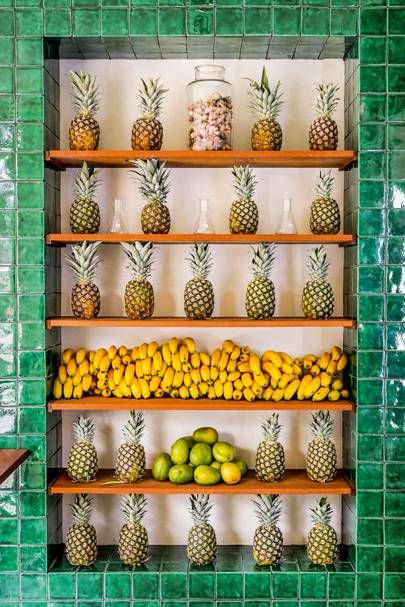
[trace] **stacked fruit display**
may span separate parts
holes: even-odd
[[[348,363],[347,355],[337,346],[319,356],[313,354],[292,358],[288,353],[267,350],[260,356],[248,346],[240,346],[229,340],[224,341],[221,348],[216,348],[211,354],[197,350],[194,339],[188,337],[183,339],[173,338],[160,345],[155,341],[130,348],[113,346],[92,351],[81,348],[76,351],[65,349],[53,387],[53,394],[56,399],[80,398],[87,395],[96,395],[106,397],[145,399],[167,397],[189,399],[199,398],[252,401],[257,400],[275,401],[296,399],[301,401],[310,399],[316,402],[327,399],[331,401],[348,398],[349,393],[339,376]]]
[[[170,453],[161,453],[155,458],[152,469],[152,476],[159,481],[170,481],[176,484],[184,484],[194,481],[201,485],[215,485],[222,481],[227,484],[237,484],[248,471],[247,463],[242,460],[237,460],[235,447],[231,443],[219,440],[218,432],[215,428],[203,427],[195,430],[191,436],[182,437],[176,440],[171,447]]]

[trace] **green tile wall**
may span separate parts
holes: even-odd
[[[0,606],[65,607],[160,607],[271,607],[334,607],[405,606],[405,444],[404,318],[405,94],[405,12],[403,0],[244,0],[193,1],[155,0],[0,0],[0,338],[0,447],[29,447],[31,458],[0,488]],[[359,233],[358,246],[346,250],[344,281],[345,314],[358,318],[358,330],[345,330],[345,346],[350,356],[349,378],[358,406],[357,413],[343,416],[345,466],[357,488],[357,495],[343,500],[343,532],[349,558],[326,570],[310,567],[301,548],[286,550],[284,565],[269,571],[255,568],[247,548],[222,548],[216,567],[197,572],[185,565],[183,548],[155,548],[149,563],[134,574],[122,567],[112,546],[102,549],[97,565],[86,571],[75,571],[62,559],[55,560],[61,540],[61,500],[46,497],[47,477],[60,462],[60,414],[45,415],[45,402],[60,341],[59,332],[45,332],[44,316],[58,313],[60,252],[44,248],[44,233],[59,230],[59,174],[43,167],[43,149],[59,146],[59,89],[58,56],[69,58],[327,58],[346,57],[346,146],[360,149],[359,166],[345,174],[345,228]]]

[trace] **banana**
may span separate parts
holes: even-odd
[[[305,398],[311,398],[320,387],[321,386],[321,382],[319,376],[316,376],[312,378],[310,382],[307,386],[304,393]]]
[[[311,399],[315,402],[323,401],[326,397],[330,391],[329,387],[325,386],[321,386],[315,393]]]
[[[227,380],[224,384],[223,391],[223,395],[226,400],[230,400],[232,399],[233,391],[233,387],[232,382],[228,381]]]
[[[164,393],[162,389],[160,387],[157,391],[156,389],[155,395],[154,393],[155,398],[162,398],[164,395]]]
[[[112,392],[113,395],[117,398],[123,398],[123,396],[121,392],[117,386]],[[98,391],[97,393],[95,390],[95,394],[100,394],[103,392]]]
[[[186,362],[181,365],[181,369],[186,373],[189,373],[191,371],[191,367],[190,363]]]
[[[349,391],[347,389],[343,389],[340,394],[341,398],[345,399],[349,398]]]
[[[103,390],[106,387],[108,387],[108,380],[98,380],[96,385],[99,390]]]
[[[171,364],[171,352],[168,343],[164,343],[161,348],[162,352],[162,355],[163,359],[169,367]]]
[[[335,379],[332,383],[331,387],[333,391],[334,390],[338,390],[339,391],[343,389],[343,382],[339,379]]]
[[[171,337],[169,341],[169,349],[172,354],[176,352],[178,348],[178,344],[179,342],[178,338],[174,337]]]
[[[187,347],[190,354],[194,354],[196,351],[196,345],[194,339],[190,337],[187,337],[183,339],[183,342],[186,346]]]
[[[135,378],[134,378],[130,386],[132,395],[135,399],[140,399],[142,395],[141,386],[140,388],[139,380]]]
[[[63,390],[62,384],[58,378],[55,378],[53,386],[53,395],[55,399],[61,399]]]
[[[79,365],[85,360],[86,356],[87,353],[85,348],[80,348],[76,351],[76,355],[75,356],[77,365]]]
[[[172,360],[171,364],[175,371],[179,371],[182,370],[182,364],[181,362],[179,352],[178,354],[177,352],[172,354]]]
[[[337,362],[338,362],[342,355],[342,351],[340,347],[338,346],[333,346],[332,349],[331,353],[332,359],[333,360]]]
[[[199,354],[202,366],[203,365],[209,367],[211,363],[210,355],[204,352],[199,353]]]
[[[262,373],[261,368],[260,359],[258,355],[254,353],[253,352],[250,356],[249,361],[250,368],[254,375],[257,375]]]
[[[250,356],[249,353],[244,353],[242,352],[239,357],[239,362],[245,363],[249,364],[249,360]],[[250,369],[250,364],[249,366],[249,371]]]
[[[217,367],[215,366],[211,366],[210,371],[210,378],[212,382],[216,381],[219,375],[219,371]]]
[[[319,358],[317,362],[321,370],[326,370],[329,363],[331,359],[331,354],[328,352],[324,352]]]
[[[199,369],[201,365],[201,361],[198,352],[194,351],[195,352],[191,353],[190,360],[191,366],[195,369]]]
[[[140,384],[142,398],[146,399],[150,397],[150,391],[149,386],[146,380],[142,378],[140,379],[139,380],[139,386]]]
[[[178,398],[179,394],[179,390],[176,388],[172,388],[170,392],[170,397],[173,398]]]
[[[161,379],[164,375],[168,366],[165,361],[163,361],[162,366],[159,372],[158,373],[159,377],[161,377]]]
[[[208,395],[208,399],[213,400],[211,399],[216,399],[215,391],[214,386],[209,386]]]
[[[95,375],[97,370],[95,368],[93,363],[91,362],[90,361],[89,370],[90,374]]]
[[[233,348],[231,353],[230,354],[230,360],[235,361],[238,359],[241,353],[241,350],[239,346],[235,345]]]
[[[181,363],[187,363],[189,358],[189,351],[186,345],[181,345],[179,349],[179,354]]]
[[[192,383],[190,387],[189,388],[189,393],[191,397],[191,398],[196,399],[199,397],[199,392],[198,388],[196,384]]]
[[[154,376],[151,380],[149,386],[151,392],[155,393],[157,389],[159,389],[161,381],[161,378],[157,376]]]
[[[82,398],[83,393],[83,389],[81,384],[77,384],[79,385],[74,386],[73,391],[73,398],[77,399]]]
[[[90,366],[88,360],[83,360],[79,365],[79,373],[81,377],[83,377],[89,373]]]
[[[94,388],[93,393],[94,395],[98,396],[102,394],[102,391],[97,388]],[[121,394],[117,394],[113,393],[115,396],[119,397],[123,396]]]
[[[218,365],[218,367],[220,371],[224,371],[226,369],[229,359],[229,355],[227,352],[223,351],[222,350]]]
[[[71,377],[67,377],[66,381],[63,385],[63,395],[65,399],[69,399],[72,397],[73,389],[73,385]]]
[[[281,367],[281,371],[286,374],[292,374],[293,372],[293,364],[292,364],[284,362],[283,363]]]
[[[242,373],[247,372],[249,373],[250,371],[250,366],[248,362],[242,362],[237,365],[238,370]]]
[[[144,342],[139,346],[138,347],[138,354],[141,361],[147,357],[148,344]]]
[[[154,341],[153,341],[149,343],[147,347],[147,357],[152,358],[153,358],[154,354],[158,351],[159,347],[159,346],[158,342]]]
[[[153,355],[152,361],[153,359],[153,365],[156,370],[156,371],[160,371],[162,367],[163,363],[163,360],[161,352],[158,349]]]
[[[113,380],[116,386],[120,386],[121,383],[124,376],[124,373],[125,369],[124,365],[121,365],[119,369],[115,369],[113,372]]]
[[[242,383],[241,379],[238,379],[233,383],[235,390],[242,391],[243,391],[244,387],[243,382]]]
[[[304,357],[303,360],[303,369],[308,370],[310,370],[312,366],[313,362],[310,358],[306,357]]]
[[[252,386],[253,382],[252,375],[249,373],[243,373],[241,377],[242,382],[244,386],[244,387],[249,388]]]
[[[332,376],[336,375],[337,371],[337,365],[336,361],[331,360],[328,365],[326,371],[328,373]]]
[[[300,385],[300,379],[294,379],[287,385],[284,391],[284,399],[287,400],[291,400],[292,398],[296,393]]]
[[[118,353],[120,357],[122,357],[126,355],[128,355],[128,348],[125,346],[121,345],[118,349]]]
[[[278,383],[278,388],[286,388],[287,385],[294,379],[294,375],[293,374],[289,374],[283,373],[282,377],[281,378]]]
[[[261,371],[260,373],[255,375],[254,377],[254,381],[261,387],[263,388],[268,386],[269,382],[269,381],[266,377]]]
[[[348,362],[348,358],[346,354],[344,353],[343,353],[337,362],[337,364],[336,368],[338,372],[344,369],[346,366]]]
[[[242,399],[243,394],[241,390],[234,390],[233,392],[232,399],[238,401]]]
[[[218,378],[214,383],[214,388],[215,394],[217,398],[222,398],[223,394],[223,385]]]
[[[303,366],[303,359],[301,357],[297,357],[293,359],[293,363],[298,366],[301,367]]]
[[[190,373],[193,383],[197,385],[201,382],[201,376],[199,370],[197,369],[192,368],[190,371]]]
[[[251,388],[256,398],[261,398],[263,393],[263,387],[258,384],[255,382],[254,381]]]
[[[88,352],[88,358],[90,363],[92,363],[94,359],[95,351],[91,350],[89,351]]]
[[[203,396],[207,395],[209,387],[207,383],[205,382],[201,382],[198,386],[199,391],[202,396]]]
[[[143,376],[147,376],[151,375],[151,370],[152,362],[151,358],[147,357],[141,361]]]
[[[281,374],[280,370],[274,363],[270,361],[267,361],[263,363],[263,370],[269,373],[270,377],[278,382],[281,378]]]
[[[120,367],[121,363],[121,357],[117,354],[111,361],[111,365],[113,369],[117,369]]]
[[[106,372],[101,372],[100,370],[97,374],[97,379],[102,380],[107,380],[107,379],[109,375],[110,371]]]
[[[93,362],[92,360],[95,369],[99,369],[101,361],[107,353],[107,352],[104,348],[100,348],[95,351]]]
[[[67,378],[67,374],[66,367],[65,365],[60,365],[58,369],[58,379],[61,384],[64,384]]]
[[[241,351],[243,354],[247,354],[249,355],[251,351],[251,348],[247,345],[243,346],[242,345]]]
[[[322,371],[320,374],[321,385],[322,387],[326,387],[330,385],[332,380],[332,378],[326,371]]]
[[[283,360],[280,355],[280,354],[271,350],[268,350],[263,353],[262,358],[262,362],[271,362],[279,368],[282,366]]]
[[[74,354],[74,352],[70,347],[69,349],[65,349],[62,354],[62,361],[66,366]]]
[[[126,385],[125,381],[123,380],[118,387],[118,388],[121,392],[124,395],[122,396],[127,398],[131,396],[131,389],[130,387]]]
[[[254,400],[255,400],[255,396],[251,388],[247,387],[246,386],[243,390],[243,395],[244,399],[250,402]]]
[[[171,387],[173,382],[175,372],[173,367],[168,367],[163,377],[162,381],[161,386],[164,391],[168,391]]]
[[[206,382],[210,381],[210,370],[208,366],[204,365],[202,367],[201,365],[200,371],[201,377],[204,382]]]
[[[182,371],[176,371],[174,375],[172,385],[174,388],[178,388],[183,384],[184,372]]]
[[[77,386],[77,385],[81,384],[82,378],[79,372],[77,370],[77,373],[73,376],[72,380],[73,386]]]
[[[222,350],[229,355],[231,354],[235,346],[234,342],[231,340],[224,340],[223,344],[222,345]]]
[[[72,357],[67,364],[67,368],[66,366],[68,376],[72,377],[76,374],[77,370],[77,365],[75,359]]]
[[[262,396],[263,400],[269,401],[271,399],[273,391],[273,390],[269,385],[264,391]]]
[[[131,360],[134,362],[139,359],[139,350],[138,345],[131,350]]]
[[[185,373],[183,379],[183,383],[188,389],[191,385],[192,383],[192,381],[190,373]]]
[[[100,366],[99,367],[101,371],[108,371],[111,362],[107,354],[105,355],[104,355],[100,362]]]
[[[93,380],[92,376],[89,374],[82,378],[82,385],[84,393],[89,391],[92,384],[92,380]]]
[[[321,371],[320,367],[316,364],[312,365],[312,366],[310,370],[310,374],[313,376],[315,376],[319,375]]]
[[[132,382],[135,375],[135,365],[132,363],[125,367],[124,379],[125,377],[125,383],[129,386],[130,386]]]
[[[101,395],[106,398],[109,398],[111,395],[111,389],[107,387],[106,389],[105,387],[103,391],[102,389]]]
[[[282,388],[278,388],[272,392],[272,400],[277,402],[278,401],[282,400],[282,399],[284,395],[284,389]]]
[[[301,379],[299,387],[297,393],[297,399],[300,400],[304,400],[305,396],[305,393],[306,389],[311,382],[314,378],[309,374],[307,375],[303,375],[305,376]]]
[[[292,357],[288,354],[284,352],[278,352],[278,353],[281,357],[284,363],[291,365],[293,364],[293,360]]]
[[[180,398],[184,399],[188,399],[189,397],[189,392],[188,388],[184,385],[182,385],[179,389],[179,394]]]
[[[218,367],[219,362],[221,355],[221,350],[217,348],[217,349],[214,350],[211,356],[211,367]]]
[[[336,401],[339,400],[340,396],[340,395],[339,391],[335,390],[333,390],[329,392],[328,396],[328,400],[332,401]]]
[[[314,354],[308,354],[303,357],[309,359],[312,363],[316,362],[317,358]]]
[[[143,377],[143,371],[142,362],[139,358],[135,363],[135,375],[139,378]]]
[[[110,390],[112,392],[116,387],[113,377],[114,370],[110,369],[108,373],[107,383]]]
[[[302,376],[302,366],[299,365],[295,363],[293,365],[293,373],[300,377]]]
[[[237,380],[241,375],[239,371],[235,371],[228,373],[228,381],[229,381],[233,382]]]
[[[108,358],[112,361],[115,357],[117,355],[117,351],[118,351],[117,347],[112,345],[108,348],[107,353]]]
[[[277,388],[278,384],[278,380],[274,378],[271,377],[270,380],[270,385],[273,390]]]
[[[219,379],[223,385],[227,381],[228,377],[228,373],[224,370],[219,372]]]
[[[236,371],[237,367],[237,361],[235,360],[229,360],[228,364],[227,365],[226,369],[228,373],[232,373],[232,372]]]

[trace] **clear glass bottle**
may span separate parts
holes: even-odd
[[[296,226],[292,212],[292,199],[286,197],[283,201],[283,209],[281,218],[277,232],[279,234],[296,234],[297,230]]]
[[[210,217],[208,208],[209,204],[209,199],[204,198],[200,198],[200,213],[196,223],[194,227],[194,233],[207,234],[214,234],[215,232],[213,224]]]
[[[225,67],[217,65],[200,65],[195,68],[195,80],[187,85],[188,103],[188,131],[189,149],[202,151],[217,150],[232,150],[232,85],[225,80]]]
[[[127,225],[123,217],[122,206],[122,200],[116,197],[113,201],[112,214],[108,229],[108,233],[128,233]]]

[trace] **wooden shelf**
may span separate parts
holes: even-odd
[[[351,319],[342,317],[334,317],[322,320],[313,320],[302,317],[275,317],[268,320],[252,320],[246,317],[216,317],[200,320],[193,320],[183,317],[155,317],[139,320],[135,320],[124,317],[100,317],[87,320],[68,316],[48,318],[46,322],[47,329],[52,329],[58,327],[151,327],[171,327],[175,328],[186,327],[247,327],[251,328],[264,327],[342,327],[351,328],[355,327],[355,321]]]
[[[117,483],[114,476],[114,470],[99,470],[96,481],[80,483],[75,483],[70,480],[65,471],[61,471],[57,477],[49,484],[48,491],[49,495],[86,493],[91,494],[126,494],[130,493],[147,494],[190,494],[194,493],[225,494],[319,494],[323,495],[332,494],[353,494],[353,488],[344,474],[340,470],[333,482],[319,483],[312,481],[308,478],[305,470],[286,470],[285,478],[281,481],[276,483],[265,483],[257,480],[253,471],[249,471],[247,475],[237,485],[227,485],[223,483],[211,486],[198,485],[194,482],[182,485],[178,485],[168,482],[161,482],[153,479],[149,470],[145,480],[139,483]]]
[[[177,168],[230,168],[235,165],[249,165],[253,167],[272,168],[335,168],[341,170],[349,168],[357,158],[356,152],[349,150],[326,151],[294,150],[266,152],[258,152],[250,150],[220,151],[210,151],[204,152],[185,150],[138,151],[128,150],[108,150],[86,151],[53,150],[45,152],[45,159],[48,165],[60,170],[79,167],[85,161],[93,167],[128,168],[132,166],[130,161],[137,159],[158,159],[166,162],[168,167]]]
[[[293,400],[276,402],[259,400],[251,402],[244,400],[237,401],[220,399],[211,400],[203,398],[197,399],[154,398],[149,399],[105,398],[98,396],[89,396],[78,399],[64,399],[48,401],[48,411],[66,410],[81,411],[106,411],[139,409],[147,411],[175,411],[179,410],[190,411],[198,410],[215,411],[242,411],[275,410],[305,411],[318,410],[352,411],[356,408],[351,400],[332,401],[317,401],[319,402]]]
[[[29,451],[24,449],[0,449],[0,483],[2,483],[22,464],[29,455]]]
[[[271,242],[279,244],[296,244],[305,245],[336,244],[340,246],[350,246],[356,244],[356,236],[349,234],[324,235],[304,234],[289,235],[285,234],[250,234],[246,235],[240,234],[190,234],[186,233],[156,234],[131,233],[125,234],[115,234],[107,233],[85,234],[61,233],[63,234],[47,234],[46,239],[46,245],[63,246],[68,244],[86,241],[100,241],[106,244],[118,244],[125,242],[141,241],[162,244],[191,244],[195,242],[208,242],[214,244],[247,244],[251,245],[263,242]]]

